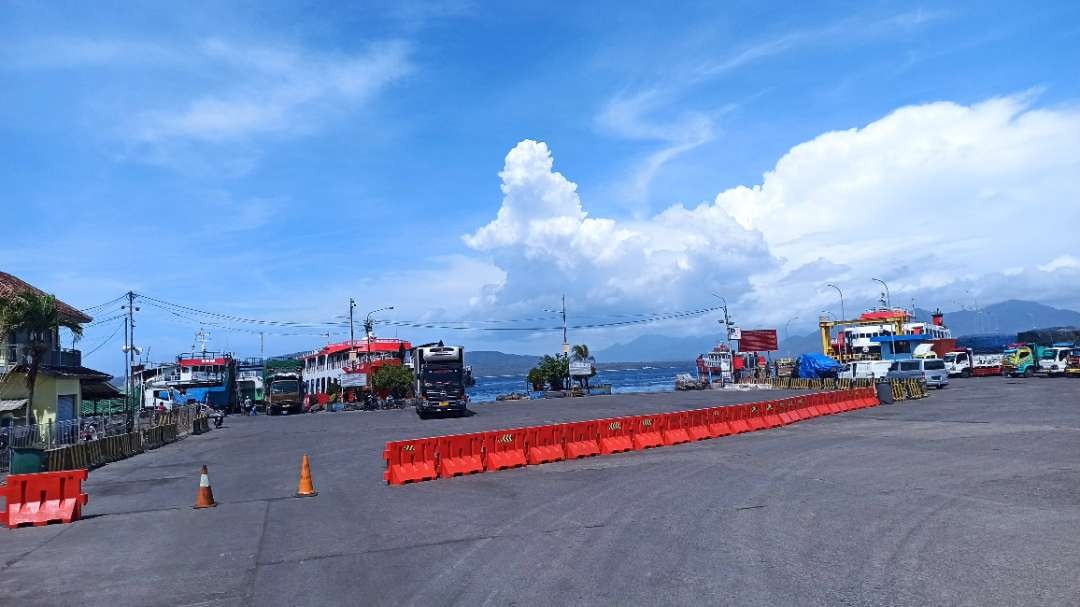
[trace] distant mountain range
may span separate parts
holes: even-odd
[[[963,310],[945,313],[944,321],[956,337],[984,334],[1005,334],[1014,336],[1021,331],[1051,327],[1080,326],[1080,312],[1056,308],[1035,302],[1016,300],[1009,300],[987,306],[978,310]],[[719,339],[719,335],[708,335],[681,337],[658,335],[642,335],[626,343],[617,344],[594,352],[595,359],[605,364],[620,362],[692,361],[702,352],[712,349]],[[521,374],[526,372],[539,361],[539,356],[516,355],[493,351],[467,352],[466,357],[477,375]],[[795,356],[808,352],[819,352],[821,347],[819,333],[791,337],[781,342],[779,356]],[[918,319],[929,321],[932,311],[917,308],[915,314]]]
[[[489,375],[515,375],[526,374],[528,370],[535,366],[541,357],[532,355],[509,354],[497,351],[470,351],[466,348],[465,355],[465,362],[472,367],[474,376]]]

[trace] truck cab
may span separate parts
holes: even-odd
[[[1065,375],[1071,377],[1076,377],[1080,378],[1080,347],[1075,347],[1070,350],[1065,371]]]
[[[973,356],[971,352],[967,350],[961,350],[946,353],[943,359],[949,376],[952,377],[962,377],[966,378],[971,376],[973,367]]]
[[[464,360],[464,348],[460,346],[445,346],[441,343],[414,348],[412,357],[415,379],[416,410],[419,417],[425,418],[434,413],[452,413],[463,415],[467,412],[468,397],[466,391],[466,378]]]
[[[1003,370],[1004,374],[1012,377],[1030,377],[1034,375],[1037,364],[1035,350],[1030,346],[1025,344],[1023,345],[1016,345],[1005,350],[1003,358]]]
[[[1051,347],[1043,348],[1039,355],[1038,366],[1037,372],[1049,376],[1064,376],[1068,361],[1071,349],[1063,346],[1055,346]]]
[[[299,373],[275,372],[270,378],[270,388],[268,392],[266,406],[267,413],[271,415],[283,415],[303,413],[303,384]]]

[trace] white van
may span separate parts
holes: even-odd
[[[892,361],[884,360],[868,360],[864,361],[855,361],[844,364],[841,370],[838,374],[838,378],[849,379],[872,379],[885,378],[889,370]]]

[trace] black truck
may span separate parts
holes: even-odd
[[[468,397],[466,391],[466,371],[464,363],[464,348],[460,346],[445,346],[441,342],[415,347],[412,352],[412,359],[415,376],[416,413],[423,419],[434,413],[455,413],[462,416],[467,411]]]

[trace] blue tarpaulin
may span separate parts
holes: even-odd
[[[801,356],[798,361],[798,377],[803,378],[812,378],[835,377],[841,366],[835,359],[821,354],[808,353]]]

